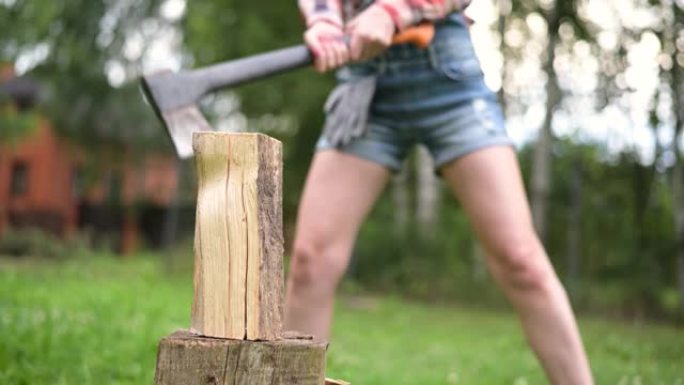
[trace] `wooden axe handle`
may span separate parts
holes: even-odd
[[[287,48],[211,66],[187,72],[189,82],[202,86],[201,95],[212,91],[241,84],[303,67],[312,64],[313,58],[305,44],[293,47]],[[393,44],[404,44],[409,43],[421,48],[427,47],[431,42],[435,34],[434,25],[427,23],[403,30],[393,38]]]

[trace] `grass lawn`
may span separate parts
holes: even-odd
[[[17,262],[0,259],[0,385],[28,384],[152,384],[157,341],[175,329],[188,327],[192,293],[190,276],[166,276],[155,259],[146,256],[127,261],[103,258],[56,263]],[[350,380],[354,385],[369,384],[512,384],[545,384],[540,368],[525,343],[514,317],[508,312],[476,310],[468,308],[431,306],[407,302],[396,298],[358,298],[344,297],[339,302],[332,344],[328,356],[328,376]],[[581,324],[598,384],[633,385],[684,385],[684,329],[644,324],[632,324],[582,317]]]

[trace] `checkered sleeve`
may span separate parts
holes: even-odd
[[[310,26],[320,21],[327,22],[342,27],[343,25],[341,0],[298,0],[298,6],[307,26]]]
[[[471,0],[377,0],[376,3],[387,11],[391,16],[398,30],[402,30],[408,27],[419,23],[423,21],[434,21],[445,18],[449,13],[462,11],[470,4]]]

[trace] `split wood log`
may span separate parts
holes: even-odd
[[[312,340],[288,339],[273,341],[251,341],[209,338],[193,335],[186,331],[178,331],[160,341],[155,380],[155,385],[296,385],[320,385],[324,383],[325,359],[326,344]]]
[[[196,216],[194,294],[191,322],[193,330],[204,336],[253,340],[275,340],[281,336],[283,311],[282,166],[280,142],[262,134],[199,132],[194,134],[193,142],[198,178],[198,196]]]

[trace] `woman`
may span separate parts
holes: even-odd
[[[348,143],[335,142],[325,133],[319,140],[300,204],[286,303],[286,328],[309,333],[320,339],[328,339],[336,287],[347,267],[358,229],[394,171],[399,169],[410,148],[416,144],[424,144],[432,154],[437,172],[443,177],[463,206],[485,251],[487,264],[494,278],[516,310],[530,345],[540,360],[551,383],[581,385],[593,383],[587,359],[568,299],[534,230],[515,152],[505,131],[504,122],[494,94],[484,84],[480,66],[475,56],[462,10],[470,0],[378,0],[369,4],[352,4],[350,0],[300,0],[300,8],[307,23],[305,40],[315,57],[315,68],[322,72],[349,64],[338,72],[338,79],[342,85],[372,75],[378,79],[364,133]],[[389,46],[394,33],[426,20],[436,23],[436,35],[429,48],[421,49],[409,45]]]

